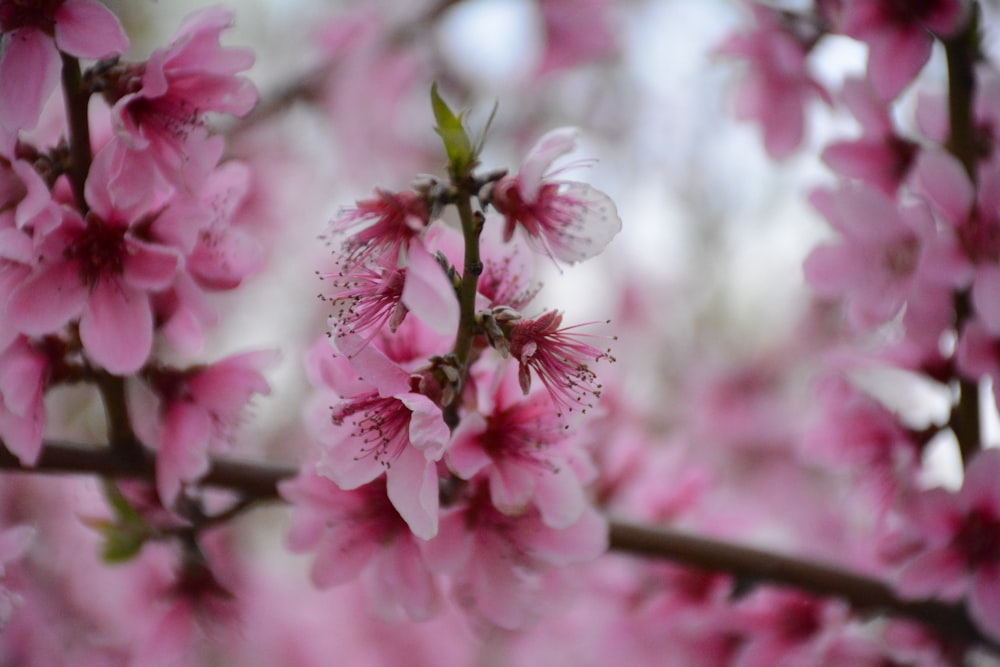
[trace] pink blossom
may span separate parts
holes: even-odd
[[[435,611],[439,594],[434,578],[423,562],[419,541],[388,499],[385,479],[381,478],[350,491],[342,490],[329,479],[308,468],[294,479],[281,484],[280,490],[283,497],[293,504],[293,523],[288,536],[289,548],[295,552],[317,551],[311,569],[312,580],[318,588],[328,588],[354,579],[363,572],[369,573],[381,607],[400,604],[412,620],[425,620]]]
[[[574,332],[580,326],[561,328],[562,313],[552,310],[532,319],[525,318],[514,323],[510,337],[510,355],[519,362],[519,381],[523,392],[527,395],[531,384],[531,370],[535,372],[558,406],[571,410],[593,407],[591,400],[600,397],[601,386],[589,365],[603,359],[613,361],[608,351],[602,351],[585,341],[599,336]]]
[[[957,286],[967,279],[968,267],[954,239],[945,231],[939,230],[927,207],[919,204],[901,206],[881,192],[860,183],[834,191],[818,190],[812,195],[812,202],[842,236],[837,242],[821,245],[810,254],[804,265],[805,277],[821,296],[846,298],[849,318],[857,327],[868,328],[883,323],[898,313],[910,297],[919,294],[918,288],[926,284]]]
[[[390,501],[418,537],[429,540],[437,531],[439,501],[437,463],[443,455],[451,434],[444,421],[441,408],[426,396],[413,390],[410,375],[375,348],[355,335],[337,338],[338,347],[349,356],[351,366],[363,381],[355,384],[351,395],[334,408],[332,418],[337,428],[330,433],[330,439],[321,443],[325,454],[317,470],[345,490],[355,489],[385,474]]]
[[[16,0],[3,0],[0,4],[0,31],[6,38],[5,48],[0,55],[0,125],[12,130],[33,128],[36,124],[43,105],[56,85],[61,68],[59,52],[82,58],[95,59],[124,53],[130,44],[117,18],[98,0],[51,0],[27,2]]]
[[[156,483],[160,498],[166,507],[171,507],[183,483],[195,481],[209,470],[209,455],[226,446],[243,410],[254,394],[267,395],[271,390],[261,371],[275,356],[273,352],[259,351],[235,355],[209,365],[182,372],[165,369],[150,369],[146,377],[149,387],[145,388],[136,383],[130,383],[130,418],[138,436],[157,451]]]
[[[612,56],[617,48],[615,34],[610,25],[609,15],[612,4],[609,0],[542,0],[539,4],[545,31],[545,53],[537,71],[540,77],[555,71],[571,68],[586,63],[598,61]]]
[[[932,595],[952,599],[965,595],[971,616],[983,631],[995,639],[1000,639],[1000,487],[996,484],[1000,475],[1000,450],[981,450],[967,466],[962,489],[954,494],[936,488],[924,493],[917,502],[914,523],[925,538],[925,546],[918,555],[903,565],[898,582],[899,591],[910,597],[921,598]]]
[[[488,478],[492,504],[503,513],[522,514],[530,503],[537,507],[544,522],[554,528],[565,528],[578,520],[586,504],[581,478],[588,469],[580,458],[582,454],[571,447],[565,425],[558,415],[556,406],[547,392],[535,392],[522,397],[515,372],[501,372],[490,384],[485,377],[480,384],[484,389],[479,412],[468,414],[458,426],[446,456],[449,467],[461,478],[470,479],[480,473]]]
[[[510,241],[518,224],[532,246],[552,259],[572,264],[600,254],[621,228],[621,222],[613,203],[607,195],[581,182],[552,180],[556,172],[548,170],[555,160],[575,148],[577,131],[573,128],[560,128],[544,135],[529,151],[518,174],[505,176],[496,183],[493,191],[492,204],[506,219],[504,241]]]
[[[257,102],[256,90],[248,78],[236,75],[252,66],[254,58],[250,50],[222,47],[219,42],[222,32],[232,25],[232,11],[219,7],[211,7],[193,14],[186,19],[170,45],[153,52],[145,64],[124,69],[117,88],[105,92],[113,108],[117,137],[122,141],[114,179],[128,179],[133,171],[141,173],[157,172],[169,182],[196,189],[218,161],[222,150],[222,139],[209,137],[203,118],[208,111],[244,116]]]
[[[91,208],[85,219],[67,208],[60,225],[40,241],[38,253],[41,259],[30,276],[15,289],[10,297],[7,313],[19,330],[28,335],[42,335],[56,332],[73,319],[80,317],[80,335],[85,350],[91,359],[114,374],[132,373],[144,365],[152,349],[154,322],[149,293],[169,287],[181,265],[181,255],[175,248],[146,239],[143,232],[151,220],[139,201],[132,209],[118,209],[112,203],[107,181],[109,163],[96,159],[86,183],[86,199]]]
[[[764,132],[764,145],[769,155],[776,159],[787,157],[801,144],[804,134],[806,103],[816,96],[828,102],[828,94],[812,77],[807,64],[807,58],[817,35],[798,35],[784,20],[781,12],[756,3],[750,3],[756,24],[752,32],[732,35],[717,51],[720,55],[737,57],[746,61],[748,66],[747,76],[737,91],[735,105],[737,118],[759,122]]]
[[[5,568],[23,558],[35,539],[36,527],[28,525],[18,525],[0,530],[0,632],[6,627],[16,607],[21,601],[20,596],[8,590],[2,585],[6,572]]]
[[[45,419],[44,393],[48,377],[49,365],[46,356],[34,349],[25,337],[20,337],[5,349],[0,350],[0,438],[1,444],[18,457],[24,465],[34,465],[41,453]]]
[[[965,4],[960,0],[929,0],[922,2],[898,2],[894,0],[848,0],[843,10],[842,29],[845,34],[865,42],[869,48],[868,75],[877,93],[884,99],[893,99],[917,76],[930,57],[935,35],[948,38],[958,30],[966,16]]]
[[[877,187],[887,194],[892,195],[906,176],[914,163],[918,149],[917,144],[898,135],[886,102],[876,94],[868,81],[859,79],[848,79],[844,84],[842,95],[844,103],[851,111],[861,126],[862,136],[858,139],[832,143],[822,152],[822,158],[825,163],[840,174],[861,180]]]
[[[530,510],[521,516],[508,516],[494,507],[484,485],[475,487],[468,500],[443,514],[438,535],[426,545],[425,553],[432,568],[451,574],[455,581],[454,587],[455,597],[461,606],[500,627],[512,629],[522,626],[530,619],[530,593],[538,587],[538,576],[552,567],[590,561],[607,549],[607,529],[605,521],[593,509],[587,508],[576,522],[561,530],[545,525],[537,511]]]
[[[422,196],[410,191],[393,192],[378,189],[374,198],[356,202],[355,207],[341,211],[331,223],[331,229],[335,234],[347,236],[344,245],[344,256],[348,266],[370,261],[381,266],[395,268],[400,256],[411,240],[419,236],[430,223],[428,204]]]

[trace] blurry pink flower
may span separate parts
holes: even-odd
[[[87,180],[85,194],[91,209],[85,221],[74,211],[66,210],[60,226],[41,239],[38,250],[40,259],[31,276],[19,285],[10,296],[7,313],[19,330],[28,335],[42,335],[56,332],[73,319],[80,317],[80,336],[87,354],[95,362],[115,374],[133,373],[144,365],[152,349],[153,317],[149,292],[169,287],[180,267],[183,258],[175,248],[148,240],[143,232],[151,221],[149,212],[140,208],[118,209],[112,204],[107,161],[95,160]]]
[[[842,98],[861,126],[862,136],[857,139],[832,143],[822,152],[822,159],[830,167],[842,175],[861,180],[877,187],[887,194],[892,195],[909,172],[915,160],[919,145],[898,135],[887,103],[876,94],[868,81],[859,79],[849,79],[844,83]]]
[[[968,265],[952,236],[937,227],[928,209],[920,203],[902,206],[879,191],[860,183],[836,191],[816,190],[810,200],[841,235],[839,241],[818,246],[807,258],[804,268],[806,278],[820,296],[846,299],[849,317],[853,324],[864,329],[881,324],[893,317],[923,284],[959,285],[967,279]]]
[[[1000,639],[1000,484],[1000,450],[990,449],[980,451],[967,466],[962,489],[954,494],[935,488],[920,495],[913,521],[926,540],[924,550],[904,565],[899,577],[898,588],[906,596],[916,598],[935,596],[953,600],[965,594],[971,617],[983,631],[994,639]]]
[[[138,436],[157,451],[156,488],[165,507],[171,507],[183,483],[195,481],[209,470],[209,454],[226,446],[243,410],[254,394],[267,395],[271,390],[261,370],[276,357],[272,351],[256,351],[232,356],[204,367],[197,367],[187,372],[152,370],[148,376],[151,391],[142,389],[137,383],[130,385],[130,418]]]
[[[843,9],[843,23],[841,28],[845,34],[865,42],[869,46],[868,75],[877,93],[884,99],[893,99],[914,79],[929,59],[935,35],[946,38],[958,30],[966,14],[965,3],[961,0],[926,0],[919,2],[900,2],[896,0],[848,0]]]
[[[538,76],[542,77],[551,72],[605,59],[613,55],[617,48],[615,33],[610,29],[608,17],[613,4],[610,0],[541,0],[539,4],[545,31],[545,52],[538,69]]]
[[[732,35],[716,50],[719,55],[738,57],[747,62],[749,72],[736,93],[735,112],[739,119],[760,122],[764,135],[764,146],[770,156],[776,159],[787,157],[801,144],[804,134],[806,103],[815,96],[829,102],[827,93],[812,77],[808,69],[807,58],[816,39],[816,35],[804,36],[795,34],[793,29],[784,22],[780,11],[754,3],[750,5],[757,25],[752,32]]]
[[[562,315],[559,311],[551,310],[534,319],[525,318],[515,322],[510,335],[510,354],[519,364],[519,380],[523,393],[528,394],[531,383],[531,369],[537,375],[557,405],[571,410],[578,409],[584,411],[593,405],[591,399],[600,398],[601,386],[588,364],[604,360],[614,361],[608,351],[603,351],[584,341],[588,338],[600,338],[594,334],[577,333],[573,330],[585,324],[561,328]]]
[[[293,505],[293,518],[288,537],[289,549],[298,553],[316,550],[310,576],[317,587],[327,588],[353,580],[363,572],[371,573],[376,593],[385,598],[378,601],[381,608],[400,604],[412,620],[424,620],[434,613],[439,594],[433,576],[426,567],[417,539],[388,499],[385,480],[381,478],[350,491],[342,490],[329,479],[308,467],[295,478],[280,484],[281,495]]]
[[[358,201],[354,207],[341,211],[331,223],[331,228],[334,233],[347,236],[344,245],[344,256],[347,266],[369,262],[388,268],[396,268],[400,256],[411,240],[421,235],[430,223],[430,214],[426,200],[422,196],[410,191],[393,192],[378,189],[374,198]]]
[[[8,590],[2,585],[6,572],[6,567],[21,559],[30,547],[35,537],[36,527],[28,525],[18,525],[0,530],[0,632],[5,628],[21,599],[18,595]]]
[[[584,183],[553,180],[558,171],[548,171],[554,161],[575,148],[577,132],[576,128],[561,128],[549,132],[540,138],[526,156],[518,174],[505,176],[495,183],[491,204],[506,218],[504,241],[510,241],[518,224],[534,248],[553,259],[570,264],[582,261],[601,253],[621,228],[622,224],[613,202],[602,192]]]
[[[49,367],[46,357],[31,347],[26,338],[20,337],[5,349],[0,350],[0,442],[25,465],[34,465],[41,453],[45,419],[44,393]]]
[[[129,48],[129,42],[117,18],[98,0],[0,0],[0,31],[6,39],[4,48],[0,53],[0,125],[12,130],[33,128],[36,124],[43,105],[56,85],[61,69],[59,51],[81,58],[96,59],[124,53]]]
[[[427,397],[414,391],[410,375],[381,352],[355,335],[337,338],[338,348],[349,357],[351,365],[364,381],[354,384],[359,393],[349,396],[333,410],[333,423],[342,427],[332,431],[333,441],[322,442],[325,454],[317,470],[345,490],[355,489],[385,474],[390,501],[418,537],[429,539],[437,532],[439,499],[437,466],[451,437],[440,408]]]
[[[222,140],[208,136],[203,117],[208,111],[242,116],[249,112],[258,99],[256,89],[248,78],[236,75],[252,66],[254,58],[250,50],[224,47],[219,43],[221,33],[232,25],[232,11],[219,7],[209,7],[188,17],[169,46],[154,51],[146,64],[133,66],[122,75],[119,88],[106,93],[114,107],[113,114],[118,138],[124,142],[114,179],[128,179],[133,169],[142,172],[156,171],[171,183],[179,183],[189,188],[198,188],[221,156]]]
[[[547,392],[535,392],[525,397],[519,389],[516,373],[504,371],[491,383],[484,377],[479,385],[484,389],[479,411],[466,415],[457,428],[446,456],[449,467],[460,477],[468,480],[480,473],[488,479],[492,504],[501,511],[510,514],[523,514],[530,503],[537,508],[544,523],[554,528],[565,528],[578,520],[586,504],[581,478],[589,468],[581,458],[585,455],[569,446],[565,425],[557,413],[558,409]]]
[[[564,529],[557,530],[545,524],[538,513],[532,510],[515,517],[504,514],[494,507],[485,486],[481,486],[472,493],[467,502],[442,514],[439,534],[425,545],[425,555],[432,568],[451,574],[455,580],[455,596],[460,605],[496,625],[509,629],[520,627],[530,620],[530,594],[538,583],[538,576],[554,566],[562,566],[594,560],[607,549],[607,525],[594,509],[586,508],[577,521]]]

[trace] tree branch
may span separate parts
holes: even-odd
[[[903,600],[884,582],[832,566],[663,528],[637,525],[610,519],[610,549],[622,553],[669,560],[698,569],[730,573],[751,582],[791,586],[816,595],[843,599],[858,611],[883,613],[919,622],[937,633],[1000,653],[1000,645],[984,636],[973,623],[962,606],[931,600]],[[155,480],[155,454],[141,447],[142,457],[122,457],[109,447],[89,446],[59,441],[47,441],[37,465],[30,467],[22,465],[18,458],[0,445],[0,469],[29,474],[95,474],[110,478]],[[207,474],[200,481],[201,485],[241,492],[246,507],[255,501],[280,501],[278,483],[296,476],[297,467],[219,459],[214,459]]]

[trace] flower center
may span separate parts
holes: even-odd
[[[23,28],[34,28],[53,36],[55,28],[54,14],[65,0],[13,0],[0,4],[0,28],[4,32],[9,32]]]
[[[120,275],[123,271],[126,248],[124,236],[127,228],[123,226],[112,226],[93,216],[88,216],[88,223],[81,235],[68,245],[64,252],[64,257],[68,260],[75,260],[80,262],[81,281],[93,290],[102,277],[110,275]]]
[[[1000,522],[994,514],[983,508],[975,508],[965,519],[954,539],[953,545],[964,555],[969,568],[974,570],[984,565],[1000,563]]]

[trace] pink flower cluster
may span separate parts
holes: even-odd
[[[341,213],[333,222],[333,235],[342,241],[337,271],[324,276],[334,288],[324,298],[335,306],[329,343],[321,340],[310,353],[308,368],[317,392],[308,421],[321,453],[317,463],[281,489],[296,506],[290,545],[295,550],[316,550],[312,579],[321,586],[343,583],[364,569],[381,608],[401,607],[411,618],[425,618],[438,606],[438,594],[448,586],[458,603],[489,623],[509,628],[521,626],[529,616],[530,594],[551,567],[592,559],[606,549],[606,525],[588,502],[585,487],[596,473],[567,420],[570,411],[585,409],[601,394],[592,365],[610,355],[588,342],[597,338],[561,326],[562,314],[549,310],[532,319],[521,314],[531,297],[522,293],[522,277],[501,271],[515,261],[484,244],[483,280],[477,295],[471,357],[467,367],[449,353],[460,323],[458,284],[479,274],[461,274],[462,244],[437,216],[450,189],[434,181],[397,194],[383,190]],[[504,223],[507,242],[520,226],[529,245],[555,260],[575,262],[599,253],[621,226],[609,198],[586,184],[556,182],[544,174],[552,161],[572,148],[575,131],[560,130],[544,136],[530,152],[518,175],[496,177],[478,191],[482,206],[493,205],[504,218],[482,219],[486,226]]]
[[[126,63],[118,58],[129,46],[117,19],[103,5],[87,0],[42,3],[0,2],[0,24],[8,45],[2,56],[0,134],[0,277],[0,439],[24,464],[33,464],[40,454],[45,426],[44,393],[63,383],[92,382],[106,389],[114,377],[130,377],[127,409],[139,440],[158,451],[159,490],[164,504],[173,504],[182,483],[204,474],[211,442],[221,441],[252,393],[266,393],[259,356],[235,357],[211,366],[185,370],[166,367],[153,353],[161,341],[184,353],[197,352],[215,315],[206,295],[236,287],[260,264],[261,249],[233,221],[249,184],[248,168],[235,162],[220,163],[223,139],[208,132],[206,113],[246,114],[257,99],[253,86],[240,73],[253,63],[249,51],[220,46],[219,36],[233,22],[231,12],[218,8],[203,10],[186,21],[169,46],[155,50],[146,62]],[[82,78],[81,89],[65,93],[67,135],[25,134],[35,126],[62,67]],[[77,58],[107,57],[82,71]]]

